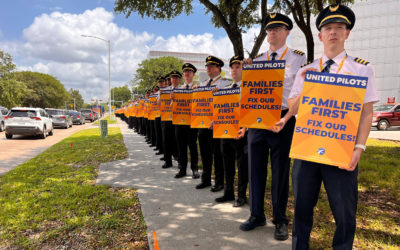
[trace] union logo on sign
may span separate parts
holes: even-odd
[[[318,152],[319,155],[324,155],[325,153],[325,149],[323,148],[319,148],[317,152]]]

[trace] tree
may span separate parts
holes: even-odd
[[[69,92],[70,96],[70,101],[69,105],[75,103],[75,107],[72,107],[76,110],[80,110],[83,107],[84,101],[81,94],[80,95],[79,90],[74,89],[70,88]],[[74,100],[75,98],[75,102]]]
[[[354,3],[354,0],[276,0],[273,5],[272,8],[274,11],[288,14],[292,14],[294,20],[297,25],[304,34],[307,42],[307,61],[314,61],[314,41],[311,27],[316,24],[310,22],[311,14],[316,15],[323,10],[323,8],[329,4],[339,4]]]
[[[159,76],[164,76],[169,73],[173,70],[177,70],[181,71],[181,68],[184,63],[184,61],[180,59],[173,57],[170,56],[166,57],[153,58],[144,60],[139,64],[139,68],[136,71],[133,82],[133,88],[137,91],[133,91],[134,94],[143,94],[148,89],[156,85],[156,78]]]
[[[63,84],[58,80],[50,75],[36,72],[24,71],[22,72],[14,72],[11,77],[15,80],[22,82],[26,85],[27,89],[27,93],[22,97],[22,105],[30,107],[53,108],[63,108],[66,101],[70,100],[70,95],[65,89]]]
[[[122,103],[120,102],[127,102],[131,97],[131,91],[128,86],[129,85],[125,85],[120,87],[115,87],[111,89],[111,92],[114,100],[113,105],[120,107]]]
[[[1,79],[0,82],[0,106],[3,106],[8,108],[9,109],[13,107],[20,106],[22,106],[22,97],[26,95],[26,86],[24,83],[17,81],[13,79]]]
[[[242,34],[249,28],[257,24],[261,24],[258,34],[255,38],[255,43],[250,53],[250,57],[254,57],[258,52],[266,36],[265,30],[267,14],[267,0],[220,0],[213,2],[210,0],[198,0],[206,7],[206,13],[212,12],[212,22],[216,28],[222,27],[226,32],[233,46],[234,54],[244,56]],[[151,1],[131,0],[115,0],[114,12],[123,13],[128,18],[132,12],[136,12],[143,17],[151,17],[155,19],[165,20],[169,20],[183,13],[190,15],[193,11],[192,0],[155,0]],[[261,17],[258,15],[261,8]]]
[[[12,57],[11,55],[1,50],[0,51],[0,78],[7,78],[12,71],[16,68],[16,66],[13,62]]]

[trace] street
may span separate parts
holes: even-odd
[[[38,139],[37,137],[27,136],[14,136],[13,139],[6,139],[4,132],[0,132],[0,176],[11,170],[24,162],[45,151],[46,149],[62,140],[63,139],[83,129],[91,128],[98,126],[93,126],[92,123],[87,123],[84,125],[75,125],[68,129],[54,129],[54,136],[49,136],[45,139]]]

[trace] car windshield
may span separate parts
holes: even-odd
[[[91,113],[93,111],[89,110],[81,110],[82,113]]]
[[[79,112],[69,112],[69,115],[75,115],[75,116],[79,115]]]
[[[63,115],[64,114],[62,110],[46,110],[49,115]]]
[[[30,111],[24,110],[12,110],[9,116],[16,117],[35,117],[36,115],[36,111],[34,111],[28,110]]]
[[[375,106],[374,109],[374,111],[382,111],[387,112],[391,110],[394,106],[395,105],[378,105],[380,106]]]

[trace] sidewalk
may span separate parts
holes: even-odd
[[[238,226],[249,217],[249,205],[240,208],[233,208],[231,203],[218,204],[213,200],[224,193],[220,192],[212,193],[209,188],[197,191],[194,186],[199,183],[199,179],[195,180],[191,179],[191,172],[188,168],[188,177],[177,179],[172,178],[177,173],[176,161],[173,168],[161,169],[162,163],[154,153],[153,148],[149,148],[143,137],[126,128],[126,124],[118,120],[129,155],[128,159],[109,163],[101,164],[97,184],[104,184],[119,187],[130,187],[137,188],[143,214],[147,227],[150,248],[155,249],[154,231],[156,233],[157,243],[160,249],[287,249],[291,249],[291,239],[281,242],[273,239],[274,227],[269,220],[266,227],[261,227],[249,232],[242,232]]]

